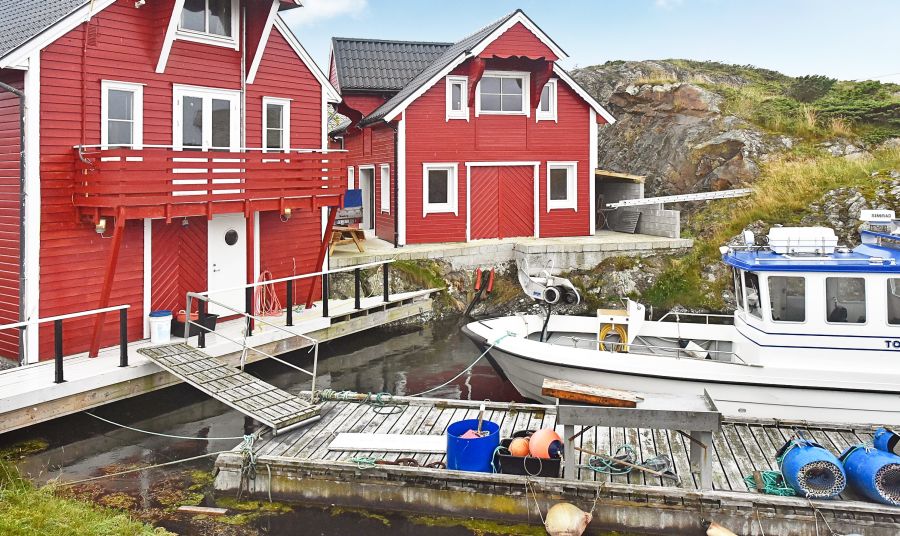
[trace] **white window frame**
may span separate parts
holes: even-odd
[[[240,104],[241,90],[230,90],[215,88],[174,84],[173,89],[173,145],[176,150],[183,150],[183,132],[181,126],[184,97],[194,97],[204,99],[204,107],[208,106],[205,101],[213,99],[228,100],[231,107],[231,121],[230,128],[231,150],[236,150],[240,145],[239,141],[241,120]],[[204,123],[203,128],[204,138],[201,150],[210,150],[212,136],[211,113],[203,116]]]
[[[133,95],[132,125],[133,127],[131,148],[136,149],[142,148],[143,142],[143,89],[144,85],[139,83],[113,81],[111,80],[101,80],[101,144],[104,149],[109,148],[108,129],[109,113],[108,104],[109,106],[108,95],[109,91],[112,90],[131,92]]]
[[[239,5],[239,0],[231,0],[231,27],[232,33],[231,37],[181,28],[181,21],[182,13],[177,14],[178,19],[176,33],[176,39],[230,48],[235,50],[239,50],[239,41],[237,36],[240,32]],[[206,5],[208,8],[208,0],[206,0]]]
[[[355,168],[352,166],[348,166],[347,170],[348,174],[348,189],[356,189],[355,186]]]
[[[511,78],[519,78],[523,80],[522,107],[522,111],[486,111],[481,109],[481,98],[480,93],[481,79],[476,87],[475,100],[475,114],[477,118],[480,115],[514,115],[516,116],[523,115],[530,118],[530,73],[523,71],[484,71],[482,78],[488,77]]]
[[[557,79],[550,79],[544,87],[548,89],[549,95],[548,94],[550,110],[545,112],[541,110],[540,98],[538,101],[535,114],[536,122],[543,121],[541,120],[558,122],[557,103],[557,98],[558,86]]]
[[[573,209],[578,212],[577,197],[578,165],[578,161],[548,161],[546,175],[546,194],[547,212],[557,209]],[[567,181],[567,199],[563,200],[551,200],[551,169],[564,169],[569,170]]]
[[[290,150],[290,113],[291,99],[271,97],[263,97],[262,102],[262,142],[261,146],[264,152],[286,152]],[[282,147],[280,151],[268,148],[267,145],[267,139],[268,121],[267,108],[269,104],[281,106],[283,111],[282,120]]]
[[[458,216],[458,163],[424,163],[422,179],[423,181],[423,195],[422,199],[423,213],[423,218],[429,214],[444,213],[451,213]],[[430,170],[448,170],[448,199],[447,203],[429,203],[429,186],[428,175]]]
[[[379,188],[380,192],[379,203],[381,213],[390,213],[390,164],[381,164],[379,167]]]
[[[454,119],[460,119],[469,120],[468,93],[468,77],[464,76],[446,76],[446,115],[445,122]],[[456,84],[461,84],[461,110],[453,110],[452,105],[452,86]]]

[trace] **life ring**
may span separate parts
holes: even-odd
[[[600,351],[620,352],[628,352],[627,342],[628,340],[626,327],[620,324],[604,324],[601,329],[598,336],[598,345]],[[605,340],[614,330],[619,338],[619,342],[615,343],[610,343],[611,349],[607,351]]]

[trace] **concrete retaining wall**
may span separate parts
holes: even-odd
[[[680,226],[680,211],[667,209],[663,209],[661,205],[650,205],[646,206],[639,206],[630,208],[641,213],[637,228],[637,233],[672,238],[679,238],[681,233]]]

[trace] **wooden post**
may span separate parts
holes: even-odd
[[[111,246],[108,258],[98,309],[102,309],[108,307],[115,274],[125,226],[124,209],[119,209],[115,220]],[[102,328],[105,317],[105,313],[98,313],[95,317],[95,321],[91,343],[89,351],[89,357],[93,358],[98,356],[101,342]]]
[[[322,243],[315,267],[315,270],[319,270],[322,266],[330,243],[335,219],[337,213],[337,209],[332,207],[328,207],[329,215],[325,231],[323,235]],[[306,308],[308,309],[312,306],[314,294],[315,284],[314,280],[312,280],[306,303]]]

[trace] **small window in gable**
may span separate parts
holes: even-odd
[[[573,209],[577,211],[577,162],[547,162],[547,208],[548,212],[553,209]]]
[[[452,213],[458,216],[458,206],[457,202],[458,196],[458,168],[456,163],[435,163],[431,164],[423,164],[423,217],[429,214],[438,213]]]
[[[234,31],[238,26],[238,18],[237,0],[185,0],[178,27],[179,33],[179,38],[212,44],[238,47]]]
[[[530,73],[496,71],[485,73],[479,82],[476,94],[476,114],[518,115],[529,115],[528,96],[528,89],[530,81]]]
[[[547,120],[557,121],[557,82],[555,79],[547,82],[547,84],[543,87],[536,113],[536,121]]]
[[[390,167],[386,164],[380,165],[380,211],[383,213],[390,213]]]
[[[355,169],[352,165],[347,168],[348,176],[348,189],[355,189]]]
[[[101,112],[101,143],[104,147],[119,146],[138,148],[142,145],[143,115],[142,105],[143,97],[143,85],[134,83],[116,82],[103,80],[101,84],[102,91]]]
[[[290,100],[268,97],[263,97],[263,147],[267,152],[288,150],[290,147]]]
[[[469,114],[467,98],[467,93],[468,81],[467,77],[455,76],[447,76],[446,93],[447,97],[446,110],[446,120],[455,119],[464,119],[468,120]]]

